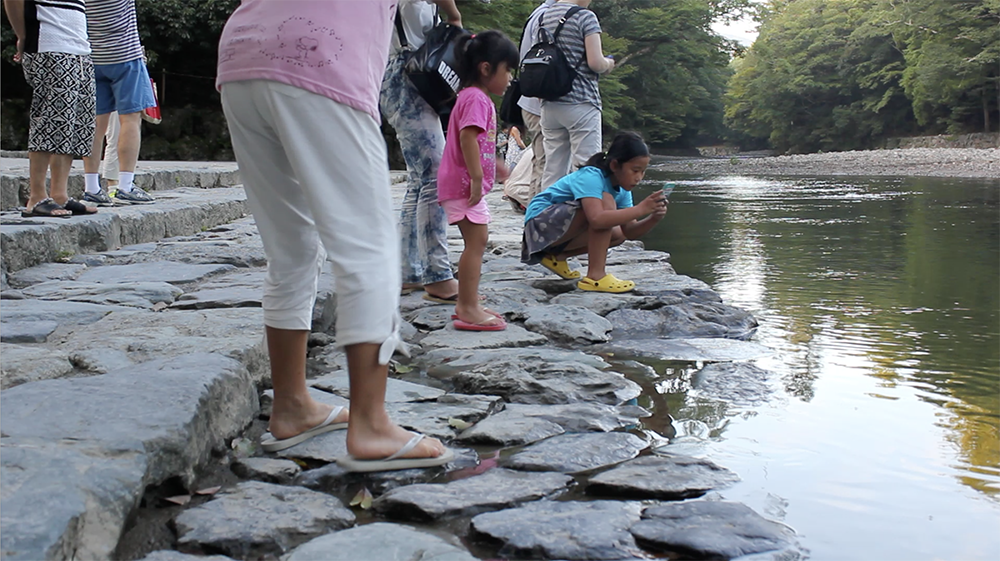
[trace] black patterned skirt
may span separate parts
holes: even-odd
[[[90,56],[53,52],[22,54],[22,66],[27,81],[33,90],[30,112],[28,150],[34,152],[47,152],[81,157],[90,155],[95,134],[96,93],[94,71]]]
[[[529,264],[538,264],[545,255],[560,253],[569,242],[556,243],[568,233],[577,212],[583,207],[578,199],[548,206],[539,214],[526,222],[522,239],[522,262]]]

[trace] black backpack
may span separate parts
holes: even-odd
[[[535,97],[545,100],[557,100],[570,92],[578,71],[569,65],[566,57],[557,44],[558,37],[567,21],[584,8],[577,6],[572,6],[561,19],[551,38],[548,38],[548,32],[543,28],[539,28],[539,42],[532,46],[521,62],[519,82],[522,96]]]

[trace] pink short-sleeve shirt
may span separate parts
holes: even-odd
[[[219,46],[217,88],[228,82],[260,79],[281,82],[324,96],[369,114],[376,120],[380,120],[378,104],[380,87],[386,64],[396,5],[396,0],[323,0],[243,0],[224,27]]]
[[[469,127],[476,127],[481,131],[477,137],[483,174],[483,191],[484,195],[490,191],[494,183],[496,174],[496,109],[488,95],[477,87],[467,87],[460,91],[450,117],[444,151],[438,174],[438,199],[442,201],[454,199],[468,199],[470,195],[471,177],[466,166],[460,143],[460,130]]]

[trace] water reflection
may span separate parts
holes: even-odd
[[[810,462],[785,446],[821,412],[837,416],[813,434],[794,441],[821,460],[819,471],[830,483],[800,495],[779,493],[792,504],[815,504],[818,512],[836,511],[843,515],[858,509],[888,521],[903,501],[939,520],[958,511],[979,512],[940,480],[945,476],[991,500],[990,529],[995,537],[1000,489],[1000,193],[999,182],[938,179],[830,178],[767,179],[743,177],[669,177],[679,184],[672,196],[669,215],[646,246],[671,252],[675,270],[707,281],[731,304],[751,310],[761,323],[755,340],[777,351],[774,358],[757,362],[772,372],[788,403],[747,409],[692,397],[689,380],[692,364],[664,374],[652,386],[676,420],[673,445],[725,441],[716,447],[751,467],[767,460],[749,458],[781,458],[804,466]],[[918,543],[906,529],[886,521],[885,533]],[[735,440],[750,438],[743,426],[754,427],[753,446],[743,451]],[[828,470],[835,465],[854,471],[847,480]],[[1000,538],[972,541],[1000,551]]]

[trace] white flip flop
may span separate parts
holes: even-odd
[[[361,460],[355,459],[349,455],[336,460],[338,465],[350,472],[365,472],[390,471],[408,469],[436,467],[449,463],[456,457],[454,451],[448,448],[439,456],[427,458],[404,458],[400,457],[414,449],[425,436],[419,433],[411,433],[415,434],[406,444],[393,454],[385,458],[377,460]]]
[[[274,452],[286,449],[303,442],[313,437],[330,431],[346,429],[349,423],[333,423],[334,419],[346,408],[336,405],[325,420],[319,424],[295,436],[284,439],[275,439],[269,432],[263,436],[261,442],[262,449],[266,452]]]

